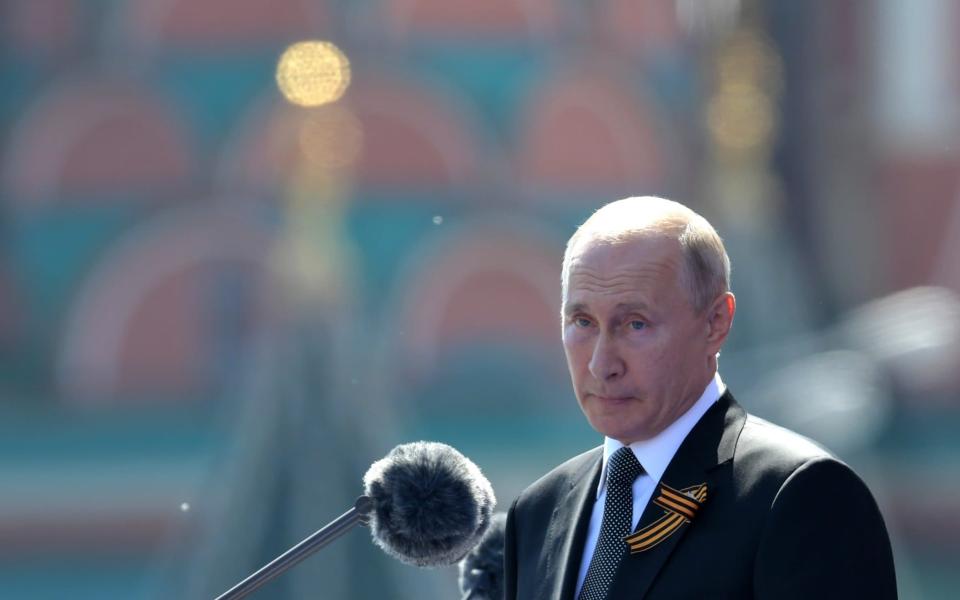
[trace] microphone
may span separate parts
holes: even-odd
[[[492,486],[475,464],[451,447],[442,443],[421,441],[397,446],[383,458],[373,463],[363,478],[365,492],[351,509],[221,595],[216,600],[236,600],[243,598],[341,536],[359,523],[370,524],[374,542],[388,554],[408,564],[424,567],[454,564],[463,557],[480,541],[490,524],[495,500]]]
[[[483,536],[481,540],[463,559],[459,564],[459,577],[458,581],[463,600],[504,600],[504,553],[506,518],[506,513],[500,512],[493,516],[490,527]]]
[[[450,446],[435,442],[416,442],[395,447],[385,458],[374,463],[364,476],[365,492],[374,503],[369,521],[374,541],[388,554],[408,564],[422,567],[454,564],[469,552],[480,540],[489,525],[496,499],[491,485],[476,465]]]

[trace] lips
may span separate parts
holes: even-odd
[[[610,396],[595,394],[589,394],[601,402],[606,403],[623,403],[632,400],[634,396]]]

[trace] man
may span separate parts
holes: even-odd
[[[683,599],[896,598],[896,583],[889,541],[881,515],[867,487],[847,466],[804,437],[746,414],[723,384],[717,371],[717,357],[733,322],[736,304],[729,287],[729,260],[718,235],[705,219],[678,203],[646,196],[613,202],[597,211],[569,240],[563,264],[562,337],[572,382],[580,406],[592,427],[605,436],[604,445],[567,461],[527,488],[509,510],[505,547],[506,598],[510,600]]]

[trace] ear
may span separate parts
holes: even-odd
[[[711,356],[719,352],[728,335],[732,325],[736,307],[735,296],[730,292],[725,292],[716,298],[706,311],[707,339],[708,350]]]

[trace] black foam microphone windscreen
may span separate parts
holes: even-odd
[[[494,490],[476,465],[452,447],[436,442],[415,442],[395,447],[387,456],[373,464],[364,476],[365,494],[373,500],[373,509],[368,519],[374,541],[388,554],[406,563],[418,566],[437,566],[454,564],[466,555],[479,541],[489,526],[495,502]]]

